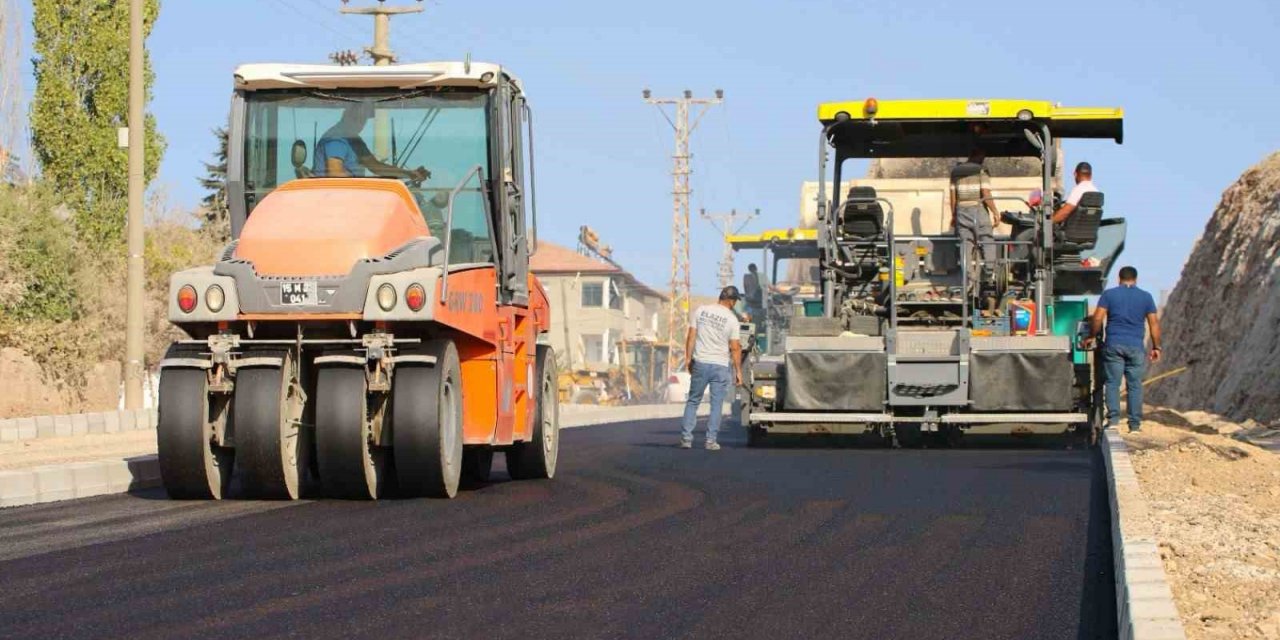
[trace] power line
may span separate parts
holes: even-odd
[[[286,8],[306,20],[330,32],[343,38],[350,38],[355,37],[352,32],[345,32],[307,11],[302,10],[298,5],[293,4],[291,0],[274,0],[278,6]]]
[[[719,266],[719,285],[722,289],[733,283],[734,250],[729,241],[729,237],[736,234],[759,215],[760,210],[756,208],[753,213],[739,213],[734,209],[726,213],[714,213],[710,214],[704,209],[700,211],[700,216],[711,223],[722,234],[724,243],[722,256]]]

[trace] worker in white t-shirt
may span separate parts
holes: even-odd
[[[1074,171],[1075,185],[1067,199],[1052,215],[1052,223],[1059,224],[1065,222],[1074,212],[1078,206],[1084,194],[1098,191],[1092,180],[1092,169],[1089,162],[1079,162]]]
[[[698,407],[706,390],[710,386],[710,414],[707,425],[706,449],[712,451],[721,449],[716,440],[723,413],[723,401],[733,387],[742,384],[740,332],[739,319],[732,309],[741,296],[736,286],[728,286],[721,290],[717,303],[701,306],[693,313],[692,322],[686,337],[685,345],[691,382],[683,418],[680,446],[687,449],[692,447]]]

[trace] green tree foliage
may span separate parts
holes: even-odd
[[[129,0],[33,0],[35,47],[34,71],[36,86],[31,109],[31,142],[45,181],[51,184],[62,199],[74,210],[78,232],[88,239],[115,240],[123,236],[127,187],[127,150],[117,147],[117,129],[128,124]],[[148,182],[155,176],[165,146],[151,114],[146,115],[146,143],[145,178]],[[145,0],[144,32],[149,34],[160,10],[160,0]],[[154,74],[147,59],[146,80],[149,101]]]
[[[227,183],[228,128],[220,127],[213,130],[218,146],[212,162],[205,162],[206,175],[198,180],[207,193],[202,200],[201,220],[203,228],[210,230],[215,236],[227,239],[230,234]]]

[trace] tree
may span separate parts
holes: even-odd
[[[219,126],[213,130],[218,146],[212,162],[205,162],[206,175],[199,179],[201,186],[208,192],[202,200],[203,209],[201,218],[204,228],[214,230],[217,236],[225,240],[230,236],[227,182],[228,128]]]
[[[117,129],[128,124],[129,0],[33,0],[36,59],[33,59],[36,87],[31,109],[32,148],[44,178],[74,211],[79,233],[92,240],[117,240],[123,237],[127,190],[127,150],[117,147]],[[164,148],[164,141],[157,131],[154,117],[147,113],[145,127],[146,151],[144,178],[148,183],[155,176]],[[160,0],[144,0],[144,34],[149,34],[159,13]],[[154,74],[147,59],[145,80],[148,101]]]

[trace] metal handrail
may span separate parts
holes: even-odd
[[[447,291],[453,224],[454,205],[456,197],[473,177],[478,177],[480,181],[480,188],[484,187],[483,165],[475,165],[450,192],[446,212],[445,226],[443,278],[441,284],[441,293],[439,303],[443,306],[447,301]],[[488,202],[487,198],[481,198],[485,201],[486,215],[488,208]]]

